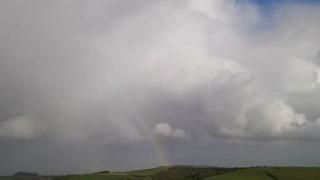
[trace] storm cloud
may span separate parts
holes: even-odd
[[[106,168],[115,169],[129,169],[154,166],[161,164],[155,157],[154,143],[161,143],[161,151],[165,151],[172,164],[181,163],[220,165],[252,165],[271,162],[268,158],[284,149],[297,148],[288,156],[274,158],[275,164],[312,165],[318,163],[320,159],[299,158],[299,152],[310,152],[320,139],[320,114],[318,110],[320,103],[320,13],[318,4],[293,1],[284,1],[264,12],[258,4],[248,1],[199,0],[151,1],[144,0],[104,1],[47,1],[39,0],[25,1],[5,0],[0,2],[0,157],[4,159],[0,172],[6,174],[23,168],[48,173],[80,172]],[[245,153],[264,149],[265,158],[255,155],[248,157]],[[82,166],[80,161],[92,162]],[[236,149],[230,153],[230,146]],[[209,157],[212,151],[216,154]],[[37,158],[33,153],[41,155]]]

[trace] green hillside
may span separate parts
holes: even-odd
[[[124,172],[100,173],[96,173],[88,175],[81,175],[65,176],[55,177],[54,180],[83,180],[87,179],[96,180],[126,180],[124,179],[132,180],[136,179],[151,180],[169,180],[190,179],[188,180],[204,179],[208,177],[219,175],[230,172],[236,169],[232,168],[224,168],[193,166],[162,166],[162,167],[140,170]]]
[[[251,168],[243,169],[235,171],[225,174],[208,178],[206,179],[209,180],[320,180],[320,168],[316,168],[296,167],[281,167],[283,168],[275,167],[268,167],[266,168]]]
[[[210,180],[320,180],[320,168],[294,167],[267,167],[245,168],[224,168],[214,167],[192,166],[163,166],[157,168],[138,170],[133,171],[113,172],[105,171],[87,174],[58,176],[12,176],[0,177],[0,180],[199,180],[203,179]]]

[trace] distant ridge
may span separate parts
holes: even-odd
[[[38,173],[30,172],[18,171],[20,172],[15,173],[14,176],[39,176]]]

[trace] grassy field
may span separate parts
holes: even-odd
[[[77,175],[55,176],[44,176],[24,177],[14,176],[0,177],[0,180],[140,180],[178,180],[182,179],[189,180],[198,180],[202,179],[211,180],[320,180],[320,168],[294,167],[267,167],[245,168],[224,168],[212,167],[190,166],[165,166],[161,167],[134,171],[116,172],[96,173]]]
[[[168,167],[163,165],[162,167],[140,170],[124,172],[101,173],[97,173],[89,175],[65,176],[55,177],[54,180],[83,180],[87,179],[98,180],[127,180],[125,179],[132,180],[136,179],[149,180],[169,180],[186,179],[193,180],[200,179],[204,179],[208,177],[219,175],[230,172],[234,170],[234,168],[223,168],[207,167],[185,166],[172,166]]]
[[[316,168],[296,167],[267,167],[265,168],[249,168],[235,171],[221,175],[208,178],[206,179],[209,180],[320,180],[320,168]]]

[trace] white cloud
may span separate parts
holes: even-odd
[[[287,75],[286,79],[288,91],[296,91],[301,92],[305,91],[310,92],[314,90],[315,88],[319,86],[320,79],[319,77],[320,73],[320,69],[318,65],[309,60],[297,59],[292,59],[289,64],[287,70]]]
[[[40,135],[41,133],[41,131],[36,123],[35,119],[33,117],[24,115],[25,116],[20,116],[0,123],[0,137],[16,138],[27,139],[31,139],[36,137]]]
[[[186,138],[186,134],[184,130],[177,128],[171,128],[171,126],[167,123],[163,122],[165,123],[161,123],[157,124],[154,128],[154,132],[156,136],[157,135],[171,138]]]
[[[6,120],[14,114],[38,114],[41,118],[41,124],[36,123],[32,120],[9,120],[1,122],[2,134],[20,136],[19,133],[31,137],[38,133],[32,126],[51,126],[46,133],[50,136],[91,141],[96,140],[109,142],[134,141],[143,139],[150,136],[155,128],[164,135],[177,136],[185,136],[184,130],[172,129],[169,124],[174,124],[187,130],[189,134],[201,134],[200,130],[218,136],[226,136],[244,138],[248,137],[283,138],[289,133],[292,138],[307,124],[317,120],[319,115],[305,109],[315,109],[320,103],[320,99],[312,96],[319,93],[319,69],[320,27],[318,22],[320,14],[317,8],[306,6],[291,5],[281,6],[273,11],[273,16],[265,17],[257,11],[257,7],[249,3],[242,4],[237,1],[166,1],[152,2],[140,1],[135,3],[110,1],[106,2],[96,1],[91,3],[81,2],[74,7],[74,2],[62,3],[40,3],[34,10],[32,6],[18,6],[14,3],[1,6],[3,14],[0,19],[5,29],[0,29],[0,36],[6,44],[0,46],[6,54],[0,61],[7,66],[0,66],[0,77],[1,87],[6,87],[0,97],[7,97],[0,106]],[[154,128],[154,124],[166,118],[167,123]],[[300,98],[301,94],[293,97],[292,93],[304,93],[305,98]],[[297,101],[303,101],[306,107],[300,108]],[[316,132],[303,134],[314,136]],[[259,124],[265,124],[263,130]],[[200,128],[187,127],[195,125]]]

